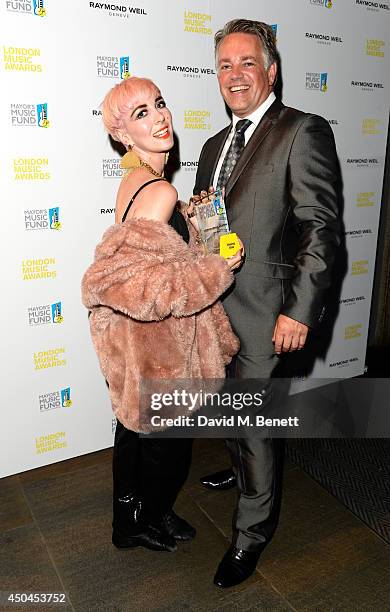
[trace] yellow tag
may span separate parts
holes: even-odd
[[[239,251],[241,247],[236,233],[223,234],[225,235],[220,236],[220,255],[226,259],[235,255]]]

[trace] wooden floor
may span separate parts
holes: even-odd
[[[193,542],[179,545],[177,553],[160,553],[139,549],[119,551],[111,545],[111,449],[0,480],[0,590],[22,592],[66,592],[68,604],[55,609],[81,612],[218,610],[223,611],[345,611],[390,612],[390,547],[300,469],[290,464],[286,465],[283,505],[280,525],[272,543],[261,557],[256,574],[243,584],[233,589],[221,590],[213,586],[212,579],[217,565],[228,545],[235,492],[208,492],[198,482],[200,475],[229,465],[222,440],[198,440],[195,445],[194,459],[190,478],[176,505],[176,511],[197,527],[198,535]],[[9,610],[51,610],[40,603],[36,608],[28,605],[2,608]]]

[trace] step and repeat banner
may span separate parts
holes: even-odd
[[[121,176],[118,157],[102,127],[100,105],[108,89],[128,75],[148,76],[158,84],[173,114],[180,155],[180,168],[173,179],[183,201],[192,193],[199,152],[206,139],[229,123],[218,89],[213,56],[213,33],[231,18],[244,17],[266,21],[274,26],[282,61],[284,103],[324,116],[334,129],[344,180],[346,240],[349,256],[334,336],[325,360],[316,363],[313,375],[318,378],[350,377],[363,373],[380,211],[388,117],[390,51],[387,38],[390,12],[388,1],[342,0],[249,0],[233,1],[202,0],[97,2],[86,0],[0,0],[0,127],[0,183],[2,198],[1,238],[3,287],[2,312],[2,407],[0,415],[0,477],[111,446],[115,426],[108,395],[89,336],[87,313],[80,301],[80,281],[103,231],[114,221],[115,196]]]

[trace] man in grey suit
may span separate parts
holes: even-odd
[[[209,186],[225,187],[225,196],[231,231],[237,232],[245,247],[245,261],[235,277],[235,283],[224,299],[224,306],[241,344],[233,375],[238,379],[253,378],[267,379],[282,375],[286,354],[304,348],[309,329],[317,327],[324,314],[324,298],[331,281],[330,272],[336,249],[340,241],[339,198],[339,168],[333,135],[328,122],[321,117],[284,106],[275,96],[273,91],[277,76],[277,52],[272,28],[261,22],[238,19],[228,23],[215,36],[217,74],[221,93],[232,114],[232,123],[205,143],[200,156],[194,194],[209,190]],[[283,440],[252,436],[227,441],[239,492],[238,504],[234,519],[232,544],[219,565],[214,581],[219,587],[228,587],[240,583],[253,573],[261,552],[273,536],[278,520],[281,496]]]

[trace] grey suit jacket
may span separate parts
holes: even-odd
[[[340,174],[333,133],[326,119],[285,106],[277,99],[265,114],[241,155],[226,186],[226,202],[231,231],[237,232],[246,247],[245,262],[237,273],[235,283],[224,298],[224,306],[241,341],[241,353],[248,355],[269,355],[273,353],[272,332],[278,314],[282,313],[314,328],[323,318],[325,293],[331,282],[331,270],[336,248],[340,242]],[[229,125],[205,143],[200,155],[194,193],[208,188],[230,129]]]

